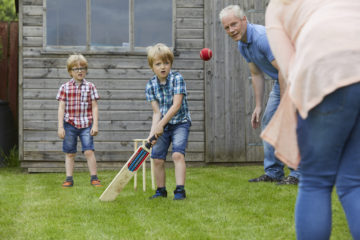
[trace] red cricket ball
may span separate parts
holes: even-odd
[[[205,61],[207,61],[211,59],[212,57],[212,50],[208,48],[203,48],[200,52],[200,58]]]

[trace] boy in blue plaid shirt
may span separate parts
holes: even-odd
[[[149,81],[146,86],[146,98],[151,104],[153,111],[152,125],[148,140],[155,134],[157,140],[153,141],[151,157],[154,161],[154,169],[157,186],[156,193],[150,198],[167,197],[167,193],[165,183],[165,162],[169,147],[172,142],[172,157],[175,167],[176,188],[174,192],[174,200],[182,200],[186,198],[185,187],[184,189],[186,169],[185,158],[185,150],[187,145],[190,126],[191,126],[191,120],[186,95],[187,97],[186,86],[183,78],[180,73],[171,71],[171,67],[173,62],[174,56],[172,52],[166,45],[160,43],[148,48],[148,64],[155,74]]]

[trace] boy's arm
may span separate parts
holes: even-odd
[[[58,112],[58,136],[61,140],[62,139],[65,137],[65,132],[63,124],[64,120],[65,105],[65,101],[61,101],[60,99],[59,103]]]
[[[157,128],[156,129],[155,134],[157,134],[161,135],[163,132],[163,130],[167,123],[171,120],[173,116],[175,116],[181,107],[184,95],[182,94],[175,94],[173,100],[173,104],[168,111],[163,117],[158,124]]]
[[[151,101],[151,103],[153,111],[152,124],[150,133],[148,137],[148,141],[155,133],[156,128],[161,119],[161,114],[158,102],[156,101]]]
[[[168,111],[163,117],[161,120],[161,115],[158,103],[157,101],[151,101],[154,114],[153,115],[153,119],[151,132],[149,136],[149,138],[153,135],[157,136],[155,137],[157,138],[163,134],[164,128],[166,125],[171,119],[179,110],[181,106],[183,98],[183,94],[175,94],[173,100],[173,104]]]
[[[254,63],[250,62],[249,65],[250,70],[251,74],[254,93],[255,101],[255,108],[252,114],[251,121],[252,127],[255,129],[260,126],[260,118],[262,110],[262,106],[264,93],[264,89],[265,81],[263,73]]]
[[[98,133],[98,104],[96,100],[92,100],[92,110],[93,120],[91,132],[90,131],[91,136],[96,136]]]

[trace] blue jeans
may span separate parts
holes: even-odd
[[[68,153],[76,153],[77,151],[77,139],[79,136],[82,146],[82,152],[86,151],[87,150],[94,150],[93,135],[92,137],[90,133],[92,125],[86,128],[83,128],[79,129],[75,127],[68,123],[64,122],[65,138],[64,136],[63,145],[63,152]]]
[[[263,140],[264,152],[264,168],[266,175],[276,179],[280,179],[284,177],[284,164],[280,160],[275,157],[274,150],[273,146]],[[272,117],[276,111],[280,103],[280,87],[278,81],[276,81],[269,96],[262,120],[262,130],[266,128]],[[299,172],[290,168],[290,176],[294,177],[299,178]]]
[[[297,134],[301,157],[300,180],[295,215],[297,239],[315,240],[329,239],[331,231],[331,219],[332,215],[331,206],[331,196],[334,186],[336,186],[336,191],[345,212],[350,231],[354,239],[360,239],[360,82],[346,87],[341,88],[325,97],[323,101],[309,112],[308,118],[304,119],[298,116]]]
[[[152,148],[151,158],[156,159],[161,159],[166,160],[166,158],[170,144],[172,143],[172,152],[178,152],[185,155],[185,150],[187,146],[189,131],[191,125],[190,121],[185,123],[173,124],[167,124],[167,126],[164,130],[164,132],[157,140],[156,144]]]

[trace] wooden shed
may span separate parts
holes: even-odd
[[[250,124],[250,117],[254,106],[253,93],[247,65],[236,49],[236,44],[227,36],[218,18],[219,10],[230,4],[240,4],[245,10],[250,22],[263,24],[266,0],[246,0],[238,1],[216,0],[161,0],[138,3],[134,0],[102,0],[100,5],[95,6],[95,2],[88,0],[75,1],[67,0],[19,0],[19,146],[21,166],[29,172],[55,172],[64,171],[64,155],[61,150],[62,142],[57,136],[57,113],[58,103],[55,98],[60,85],[70,79],[66,69],[66,58],[73,52],[81,53],[89,60],[89,71],[86,79],[96,84],[101,99],[99,103],[99,135],[95,137],[96,156],[99,169],[119,169],[133,152],[133,138],[146,138],[150,129],[152,113],[150,104],[146,102],[144,90],[146,83],[153,74],[147,64],[145,44],[158,40],[166,32],[163,39],[176,53],[173,70],[178,71],[183,75],[187,85],[192,124],[186,159],[189,165],[203,165],[211,163],[236,164],[261,163],[263,159],[262,143],[259,137],[260,130],[253,131]],[[213,58],[206,63],[199,58],[199,52],[204,46],[213,49]],[[78,151],[75,166],[77,170],[87,169],[86,159]],[[68,20],[72,8],[78,9],[79,19]],[[114,6],[121,3],[125,4],[120,13],[114,15]],[[168,19],[166,26],[161,26],[163,13]],[[103,8],[108,8],[110,14],[104,14]],[[266,93],[272,83],[268,80]],[[148,17],[144,19],[139,17],[145,13]],[[113,33],[106,38],[102,37],[109,32]],[[69,39],[69,35],[74,35],[76,39]],[[61,4],[66,5],[65,9],[61,10]],[[122,40],[126,31],[126,41]],[[116,18],[115,24],[110,18]],[[70,24],[65,27],[60,24]],[[149,33],[156,30],[156,34]]]

